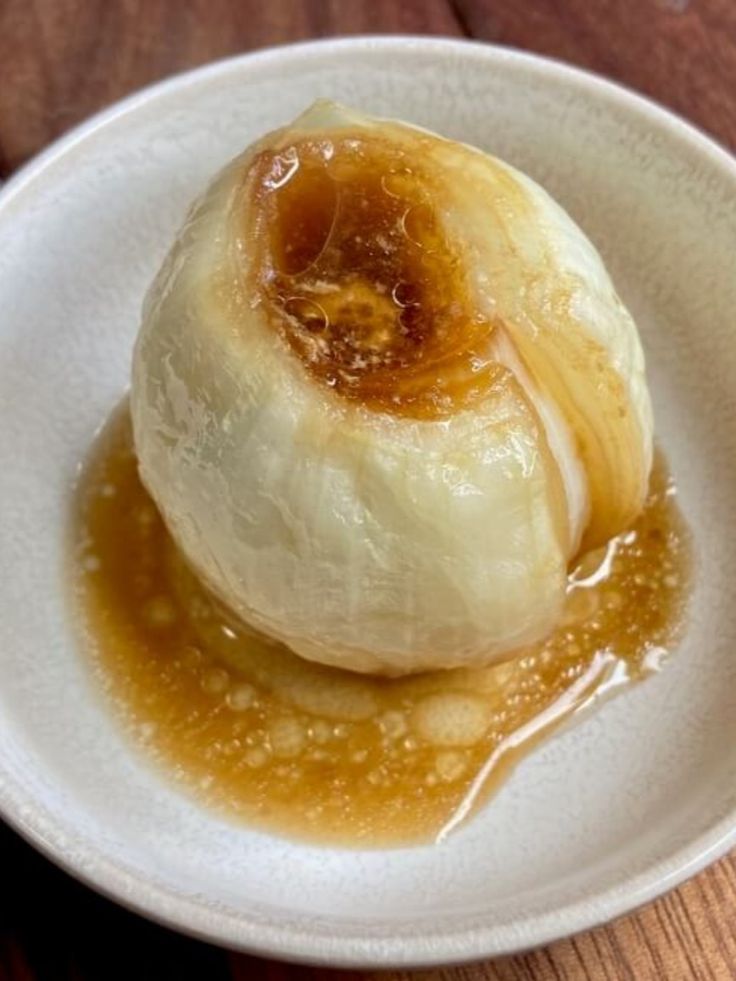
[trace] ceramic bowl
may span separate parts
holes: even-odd
[[[2,564],[0,595],[0,802],[5,818],[52,859],[107,895],[166,924],[225,945],[289,959],[344,965],[413,965],[473,959],[536,945],[614,917],[670,888],[724,852],[736,839],[736,610],[732,597],[736,565],[736,166],[730,157],[692,127],[634,94],[567,66],[512,51],[459,42],[404,37],[329,41],[270,50],[206,67],[155,86],[104,112],[49,149],[11,180],[0,197],[0,488]],[[99,697],[70,615],[65,588],[70,500],[75,476],[95,432],[125,389],[143,294],[190,202],[220,165],[262,132],[286,121],[319,96],[334,97],[369,112],[396,116],[490,150],[531,174],[554,194],[595,241],[640,325],[647,353],[659,439],[670,459],[697,545],[697,579],[687,635],[664,672],[610,702],[531,754],[478,816],[440,845],[381,852],[313,847],[226,823],[181,795],[130,748]]]

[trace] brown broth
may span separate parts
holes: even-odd
[[[638,681],[658,668],[674,643],[683,618],[691,574],[689,537],[663,457],[657,457],[645,510],[632,528],[597,553],[588,555],[570,575],[566,614],[554,636],[501,665],[477,670],[455,670],[391,680],[363,676],[311,664],[244,628],[202,587],[177,552],[154,505],[139,481],[127,408],[114,415],[94,449],[80,483],[74,534],[74,589],[94,667],[115,710],[136,744],[174,780],[206,805],[260,828],[319,842],[369,846],[405,844],[441,838],[486,800],[518,759],[570,715],[611,689]]]

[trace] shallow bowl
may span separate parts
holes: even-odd
[[[5,817],[50,857],[105,894],[166,924],[229,946],[296,960],[343,965],[414,965],[472,959],[540,944],[623,913],[691,875],[736,842],[736,611],[731,596],[736,566],[736,164],[723,151],[687,124],[630,92],[561,64],[491,46],[406,37],[331,41],[280,48],[222,62],[154,86],[103,113],[50,148],[11,180],[0,196],[0,502],[3,517],[0,601],[0,806]],[[190,202],[220,165],[263,131],[287,121],[319,95],[336,98],[370,112],[397,116],[492,151],[528,172],[554,194],[596,242],[640,325],[647,352],[659,439],[669,456],[697,545],[697,580],[687,636],[665,670],[553,739],[524,761],[488,807],[442,845],[385,851],[312,847],[229,824],[183,797],[130,748],[97,693],[70,617],[65,587],[68,521],[73,481],[95,431],[125,390],[142,296]]]

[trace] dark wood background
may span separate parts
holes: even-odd
[[[0,180],[82,118],[133,90],[173,72],[254,48],[303,38],[361,33],[425,33],[480,39],[551,55],[615,78],[677,110],[733,150],[736,146],[736,0],[308,0],[0,0]],[[76,981],[138,979],[311,981],[315,978],[348,981],[380,977],[392,981],[410,977],[410,971],[379,975],[300,968],[231,954],[154,926],[91,893],[43,860],[8,829],[0,828],[0,981],[61,978]],[[736,858],[731,855],[659,901],[615,923],[528,954],[469,966],[411,974],[418,981],[577,981],[583,979],[676,981],[736,979]]]

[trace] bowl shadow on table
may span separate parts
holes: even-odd
[[[6,825],[0,822],[0,866],[4,871],[4,887],[0,901],[0,980],[5,981],[29,981],[33,979],[68,979],[72,981],[170,981],[196,981],[277,981],[281,978],[302,981],[328,977],[336,981],[369,977],[361,972],[345,972],[293,966],[229,952],[182,935],[151,922],[102,897],[49,862]]]
[[[23,981],[57,979],[80,981],[168,981],[174,977],[179,981],[275,981],[311,981],[318,978],[345,981],[372,976],[361,972],[346,972],[294,966],[231,953],[157,925],[102,897],[50,863],[0,820],[0,867],[4,872],[4,887],[0,901],[0,981]]]

